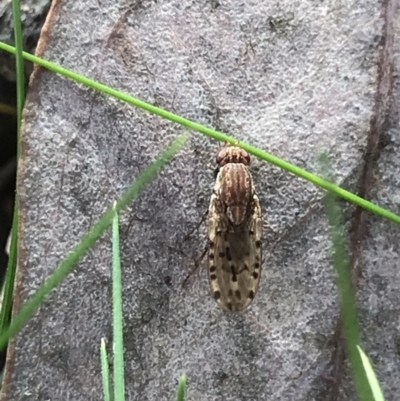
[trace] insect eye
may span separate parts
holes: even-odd
[[[216,155],[216,161],[217,165],[221,166],[226,164],[227,152],[226,148],[221,148]]]
[[[216,162],[219,166],[221,164],[224,159],[224,156],[220,156],[220,154],[217,154],[216,158]]]
[[[245,165],[249,165],[250,163],[250,154],[245,151],[246,150],[240,149],[240,151],[239,162],[245,164]]]

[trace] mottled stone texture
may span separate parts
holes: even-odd
[[[38,50],[46,58],[147,101],[251,143],[311,171],[318,171],[316,156],[323,151],[330,153],[337,181],[346,188],[364,194],[383,206],[399,212],[400,142],[398,114],[400,94],[398,74],[391,80],[391,70],[398,71],[400,52],[400,25],[397,1],[248,1],[72,1],[55,2]],[[337,294],[320,191],[308,183],[255,158],[250,167],[265,219],[269,225],[263,245],[265,258],[259,291],[252,305],[242,315],[223,312],[211,297],[204,268],[194,275],[183,290],[180,285],[205,245],[205,226],[183,241],[207,209],[214,179],[215,155],[221,144],[194,132],[188,144],[121,217],[123,271],[126,390],[128,400],[172,400],[179,375],[185,371],[188,377],[188,400],[235,401],[356,399],[346,360],[335,367],[331,362],[338,316]],[[17,307],[33,293],[89,227],[138,174],[183,128],[167,121],[87,89],[50,72],[40,69],[33,78],[26,104],[19,192],[21,200],[21,233]],[[2,400],[100,400],[102,396],[99,351],[101,337],[111,342],[110,236],[108,232],[48,299],[13,342],[9,353]],[[348,243],[356,258],[352,263],[361,270],[358,280],[358,306],[363,345],[376,368],[387,399],[396,399],[400,391],[400,310],[399,227],[377,216],[356,213],[355,208],[342,203],[352,235]],[[342,380],[332,387],[325,379],[342,372]]]

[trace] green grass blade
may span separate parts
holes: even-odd
[[[17,88],[17,132],[19,133],[21,128],[22,118],[22,112],[24,104],[25,98],[25,87],[24,64],[23,45],[21,23],[19,4],[19,0],[12,0],[13,19],[14,25],[14,38],[15,44],[16,66]]]
[[[108,357],[107,354],[106,345],[104,339],[101,339],[100,353],[101,361],[102,377],[103,387],[104,401],[111,401],[111,387],[110,385],[111,381],[109,371]]]
[[[183,373],[179,379],[179,381],[177,391],[177,395],[176,400],[179,401],[184,401],[185,397],[186,387],[186,375],[184,374]]]
[[[359,346],[357,344],[357,348],[359,352],[368,381],[375,401],[385,401],[384,396],[372,366],[367,356]]]
[[[3,333],[5,329],[9,326],[11,315],[12,304],[13,300],[14,286],[17,262],[17,249],[18,241],[17,243],[18,227],[18,209],[15,202],[14,208],[12,229],[11,236],[10,253],[5,277],[3,301],[2,300],[0,315],[0,333]]]
[[[342,214],[335,194],[328,192],[324,198],[325,212],[327,216],[329,225],[329,233],[332,246],[331,259],[336,272],[336,278],[339,296],[339,300],[342,323],[347,352],[351,365],[354,379],[359,398],[363,401],[371,401],[373,400],[364,371],[361,359],[358,352],[357,347],[360,342],[360,338],[354,292],[349,264],[349,259],[345,243],[346,238],[344,225],[342,219]],[[319,160],[323,171],[323,175],[331,179],[331,172],[329,159],[326,155],[322,155]]]
[[[233,144],[237,144],[251,154],[279,167],[312,183],[320,187],[336,194],[344,199],[383,217],[400,225],[400,216],[347,191],[332,183],[318,176],[251,145],[241,142],[234,138],[223,133],[204,126],[160,108],[156,107],[127,94],[121,92],[76,73],[61,67],[51,62],[39,58],[28,53],[24,52],[23,54],[26,59],[57,73],[63,75],[92,88],[164,118],[204,134],[217,140]],[[0,41],[0,49],[13,53],[16,51],[13,47]]]
[[[10,252],[4,284],[4,294],[0,314],[0,334],[8,326],[10,321],[16,271],[17,263],[18,233],[18,223],[19,217],[18,198],[16,193],[14,204],[13,221],[12,226]],[[25,98],[25,86],[24,63],[22,37],[21,20],[18,0],[12,0],[13,17],[14,27],[14,36],[16,61],[17,103],[17,162],[19,161],[21,152],[20,137],[22,118],[22,114]]]
[[[73,268],[73,267],[103,233],[111,223],[114,215],[113,206],[102,215],[96,224],[85,234],[80,242],[58,266],[54,272],[37,291],[23,306],[21,310],[12,321],[10,326],[4,331],[0,337],[0,349],[3,349],[9,339],[18,332],[23,325],[33,314],[43,301],[47,294],[57,286]],[[156,160],[140,173],[134,182],[124,193],[120,198],[115,206],[115,210],[120,211],[130,203],[133,199],[137,197],[157,174],[164,165],[183,147],[187,140],[187,136],[180,135],[160,154]]]
[[[124,394],[124,370],[123,347],[123,321],[122,298],[122,284],[121,267],[119,247],[119,229],[118,214],[114,209],[114,215],[112,227],[112,256],[113,264],[112,280],[113,318],[113,339],[114,361],[114,373],[113,377],[114,381],[114,399],[117,401],[122,401],[125,399]]]

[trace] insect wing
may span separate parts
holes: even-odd
[[[224,187],[224,182],[221,182],[223,175],[221,170],[218,175],[210,202],[208,226],[209,250],[209,269],[208,273],[211,292],[220,307],[227,311],[242,311],[252,302],[258,289],[261,272],[262,251],[261,247],[262,227],[261,210],[258,198],[254,193],[250,174],[243,165],[249,177],[253,195],[250,200],[249,213],[245,220],[240,225],[234,225],[226,213],[226,205],[223,201],[224,197],[220,190]]]

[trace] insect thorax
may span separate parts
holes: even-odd
[[[252,212],[253,199],[254,191],[250,174],[246,166],[240,163],[229,163],[222,167],[217,178],[219,185],[219,192],[218,190],[219,199],[223,205],[224,212],[233,226],[238,226],[244,223],[248,219]]]

